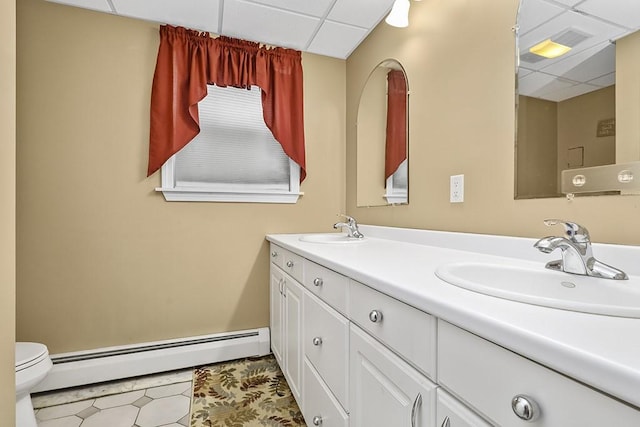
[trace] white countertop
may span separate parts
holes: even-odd
[[[268,240],[285,248],[419,309],[451,323],[640,408],[640,319],[595,315],[520,303],[477,293],[446,283],[435,276],[434,272],[438,266],[449,262],[478,261],[525,266],[543,269],[547,260],[560,257],[558,253],[543,257],[531,246],[536,239],[399,229],[385,227],[359,226],[367,238],[363,243],[341,245],[333,244],[307,243],[299,240],[300,234],[275,234],[267,236]],[[640,281],[637,264],[640,259],[640,247],[594,244],[594,256],[625,271],[630,275],[630,282]]]

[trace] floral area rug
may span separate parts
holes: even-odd
[[[190,427],[285,427],[306,426],[305,422],[282,373],[273,355],[263,357],[249,358],[196,368],[193,375],[193,391]]]

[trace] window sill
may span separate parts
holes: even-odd
[[[162,192],[166,201],[216,202],[234,202],[257,203],[272,203],[295,204],[300,196],[305,194],[301,192],[297,193],[279,192],[246,192],[236,191],[232,192],[216,191],[205,188],[166,188],[158,187],[154,191]]]

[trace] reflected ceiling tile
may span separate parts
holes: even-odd
[[[543,0],[526,0],[521,5],[519,13],[518,23],[520,34],[523,35],[542,24],[559,15],[565,11],[565,9],[557,5],[549,3]]]
[[[112,10],[107,0],[48,0],[52,2],[68,5],[80,7],[88,9],[111,13]]]
[[[390,10],[395,0],[337,0],[327,18],[330,20],[367,28],[375,26]]]
[[[287,10],[290,11],[311,15],[317,17],[321,17],[325,16],[332,4],[334,0],[249,0],[253,2]]]
[[[157,22],[170,24],[176,26],[183,26],[192,29],[207,31],[218,33],[219,9],[220,0],[143,0],[111,0],[118,14]]]
[[[592,36],[575,46],[568,55],[572,55],[592,46],[611,39],[614,39],[625,31],[624,29],[580,14],[575,12],[567,11],[558,17],[520,37],[519,44],[522,53],[527,50],[532,46],[542,41],[562,33],[569,29],[576,29],[581,32]]]
[[[594,15],[623,26],[634,29],[640,28],[640,2],[636,0],[587,0],[575,8],[589,14]]]
[[[519,80],[519,87],[518,85],[519,94],[529,96],[537,96],[542,93],[548,92],[554,88],[567,87],[576,83],[561,80],[552,75],[539,72],[533,72],[520,79]]]
[[[609,74],[608,74],[601,77],[588,82],[590,83],[588,84],[596,85],[594,86],[606,87],[610,86],[616,83],[616,73],[614,72]]]
[[[345,59],[367,34],[365,29],[329,21],[325,21],[321,28],[307,49],[308,52]]]
[[[303,50],[315,32],[320,20],[315,18],[262,5],[238,0],[225,0],[223,12],[223,24],[221,32],[226,35],[269,44]]]
[[[558,88],[540,96],[541,98],[557,102],[559,102],[601,89],[601,88],[596,86],[585,84],[580,84],[562,88]]]
[[[572,7],[584,0],[554,0],[558,3],[560,3],[570,7]]]
[[[560,76],[575,81],[586,82],[614,72],[615,72],[615,45],[608,42],[604,42],[599,45],[557,62],[550,66],[543,69],[544,72]]]

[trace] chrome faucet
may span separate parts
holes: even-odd
[[[341,228],[343,227],[347,229],[348,237],[352,237],[354,238],[361,239],[365,236],[359,231],[357,222],[354,218],[343,214],[338,214],[338,216],[344,217],[348,222],[339,222],[334,224],[333,227],[335,229]]]
[[[565,229],[565,237],[549,236],[538,240],[533,246],[544,253],[550,253],[556,249],[561,249],[562,259],[548,262],[546,268],[554,270],[562,271],[573,274],[620,280],[624,280],[628,279],[627,274],[620,270],[603,263],[597,260],[593,257],[589,232],[585,227],[573,222],[554,219],[547,219],[543,223],[548,226],[552,226],[558,224],[562,224]]]

